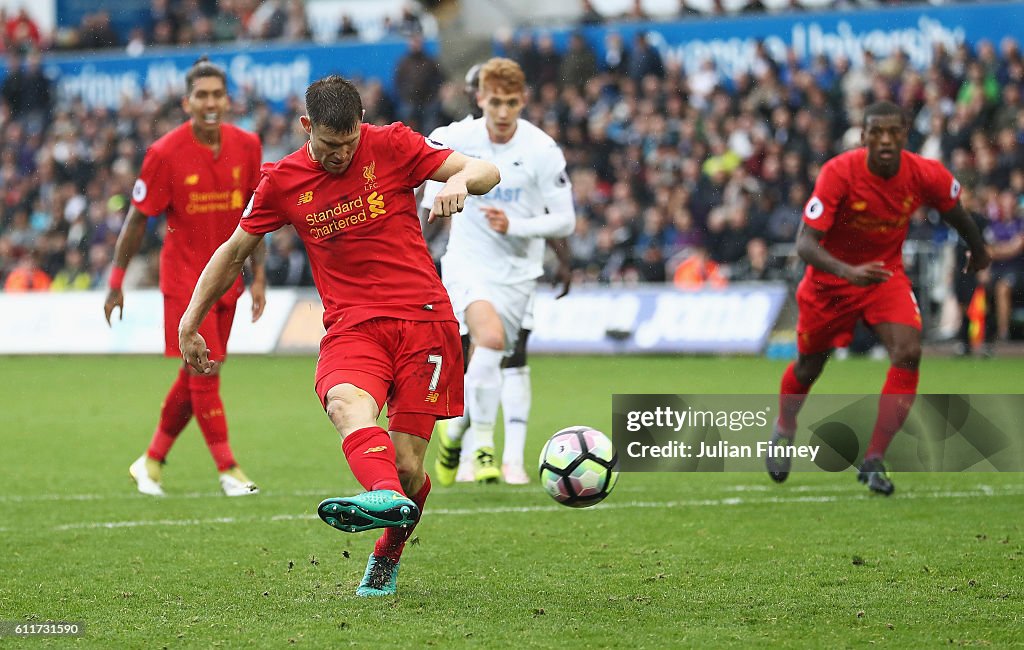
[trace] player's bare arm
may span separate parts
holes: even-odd
[[[857,286],[867,286],[887,281],[891,276],[893,271],[887,270],[882,261],[873,261],[862,265],[852,266],[841,261],[826,250],[820,243],[826,233],[801,224],[797,237],[796,244],[797,252],[801,259],[814,267],[842,278]]]
[[[252,272],[252,282],[250,287],[250,291],[252,298],[252,322],[258,321],[264,311],[266,304],[266,275],[265,271],[266,249],[266,245],[264,239],[260,237],[260,242],[254,250],[248,261]]]
[[[119,269],[122,275],[132,258],[139,252],[145,233],[147,217],[134,206],[130,206],[116,243],[114,254],[114,269]],[[123,308],[124,298],[122,288],[112,288],[108,292],[104,307],[105,317],[109,327],[111,323],[111,316],[116,307],[119,312],[119,320],[123,318]]]
[[[958,231],[960,236],[968,245],[969,249],[966,267],[962,271],[975,274],[987,268],[992,261],[981,233],[958,199],[955,206],[948,211],[940,214],[941,219]]]
[[[212,370],[214,363],[209,358],[209,351],[203,338],[198,332],[198,328],[216,302],[231,286],[239,275],[246,260],[262,242],[262,236],[249,234],[239,226],[228,240],[217,249],[204,269],[195,288],[191,300],[178,326],[179,348],[185,362],[195,370],[205,374]]]
[[[553,282],[554,286],[562,285],[560,293],[556,296],[556,300],[564,297],[569,293],[572,281],[571,256],[566,238],[546,239],[548,247],[555,253],[558,264],[555,273],[555,277]]]
[[[428,217],[428,223],[432,223],[437,217],[449,217],[463,209],[467,194],[484,195],[500,182],[500,172],[494,164],[456,152],[453,152],[431,176],[431,180],[445,183],[436,196]]]

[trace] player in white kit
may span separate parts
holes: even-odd
[[[441,260],[442,277],[463,330],[469,334],[472,350],[466,372],[466,411],[475,447],[475,480],[493,482],[502,475],[495,463],[494,430],[502,389],[502,358],[514,350],[523,320],[543,271],[544,239],[570,236],[576,223],[571,189],[563,153],[555,141],[537,127],[519,118],[525,104],[525,77],[519,65],[510,59],[492,58],[481,67],[477,98],[484,117],[457,122],[436,130],[429,137],[470,156],[483,158],[499,166],[503,181],[488,194],[468,200],[460,218],[452,221],[447,250]],[[441,463],[434,470],[441,485],[454,482],[462,433],[457,422],[439,434]],[[508,483],[522,483],[528,481],[523,465],[524,430],[517,440],[506,439],[503,472]],[[431,203],[438,187],[431,182],[425,189],[422,206]]]

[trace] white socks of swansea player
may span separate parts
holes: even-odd
[[[494,462],[494,429],[501,396],[502,375],[500,366],[503,356],[503,351],[478,346],[473,352],[465,375],[466,399],[473,444],[477,450],[476,481],[496,481],[500,473]]]
[[[502,371],[503,377],[501,396],[501,404],[504,418],[504,443],[502,464],[520,468],[524,466],[524,451],[526,440],[529,413],[531,406],[531,388],[530,371],[528,366],[507,368]]]

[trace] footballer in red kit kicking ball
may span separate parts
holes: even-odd
[[[233,236],[215,253],[203,273],[179,327],[179,344],[185,361],[201,372],[211,364],[199,324],[223,293],[229,289],[242,264],[266,234],[291,223],[304,241],[315,283],[325,307],[324,327],[314,385],[321,404],[342,439],[342,448],[353,474],[367,491],[354,496],[324,499],[317,512],[327,524],[346,532],[383,528],[356,594],[362,596],[395,595],[401,552],[422,512],[431,485],[422,464],[435,421],[463,414],[463,362],[458,322],[422,236],[413,190],[428,179],[444,183],[433,203],[429,218],[448,217],[462,210],[467,194],[484,195],[498,183],[501,174],[493,164],[459,154],[397,122],[383,128],[362,123],[363,106],[354,84],[334,74],[311,84],[306,92],[306,112],[299,120],[310,139],[302,148],[275,163],[264,165],[260,182]],[[375,423],[385,403],[388,407],[388,432]]]
[[[856,322],[861,319],[872,328],[887,349],[891,364],[882,391],[877,419],[857,477],[873,492],[890,496],[895,491],[882,460],[895,433],[902,427],[916,396],[921,350],[921,317],[911,284],[902,267],[902,249],[913,213],[922,205],[936,209],[944,221],[957,230],[971,251],[965,272],[976,273],[991,263],[979,229],[960,204],[960,184],[942,164],[904,150],[908,125],[900,107],[881,101],[866,109],[862,134],[862,147],[838,155],[823,165],[812,196],[805,206],[796,251],[808,266],[796,294],[798,306],[798,358],[783,373],[780,392],[780,413],[772,433],[773,454],[765,460],[771,479],[781,483],[787,479],[792,464],[784,448],[792,443],[797,427],[796,415],[834,348],[849,345]]]
[[[123,318],[124,296],[122,285],[126,268],[142,244],[148,218],[166,214],[167,230],[160,257],[160,288],[164,299],[165,355],[179,358],[177,327],[202,270],[216,249],[232,234],[258,181],[262,152],[258,136],[221,121],[229,106],[226,73],[204,57],[195,63],[186,75],[186,95],[182,104],[191,119],[154,142],[146,154],[132,193],[132,202],[117,241],[109,288],[104,308],[108,325],[115,308]],[[220,392],[219,368],[224,359],[237,301],[244,288],[240,274],[234,275],[231,286],[200,326],[216,363],[209,374],[196,373],[183,363],[162,405],[159,421],[147,450],[128,469],[140,493],[162,497],[161,467],[182,430],[194,415],[216,465],[222,490],[229,496],[257,495],[258,489],[238,466],[228,439],[228,427]],[[252,321],[259,319],[265,305],[264,246],[253,249]]]

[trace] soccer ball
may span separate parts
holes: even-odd
[[[550,496],[563,505],[580,508],[594,505],[603,500],[613,489],[617,481],[617,455],[609,438],[599,431],[587,426],[573,426],[557,432],[545,445],[540,456],[539,469],[541,485]]]

